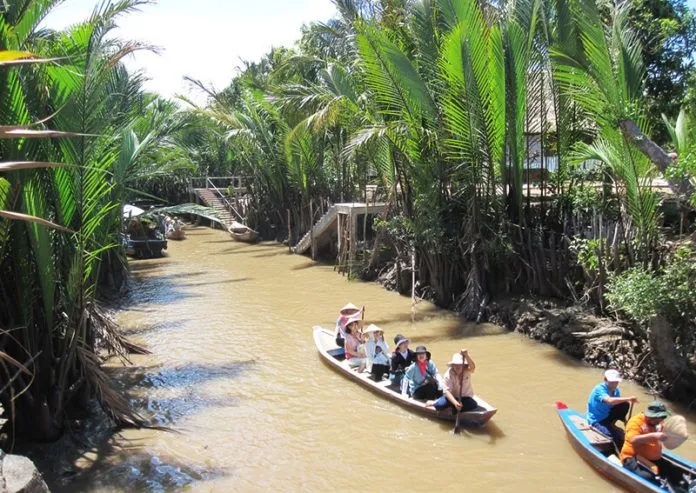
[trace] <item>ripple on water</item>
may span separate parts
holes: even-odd
[[[136,342],[145,344],[154,354],[134,357],[135,368],[114,369],[114,375],[133,400],[155,423],[175,429],[175,434],[129,429],[117,442],[139,444],[135,450],[106,454],[110,459],[93,478],[88,490],[119,491],[125,490],[264,491],[327,491],[360,489],[373,491],[466,488],[495,492],[558,491],[612,491],[612,485],[593,472],[569,446],[552,404],[561,397],[574,407],[582,410],[588,390],[599,380],[601,372],[580,365],[563,364],[554,348],[533,343],[492,325],[472,325],[429,304],[419,303],[416,320],[412,323],[410,300],[370,284],[346,281],[329,266],[310,264],[306,258],[288,255],[287,248],[267,244],[245,245],[228,242],[225,233],[194,227],[185,242],[172,244],[167,259],[133,263],[136,274],[128,308],[119,314],[119,321]],[[324,366],[312,345],[311,326],[317,323],[331,326],[337,308],[349,301],[367,307],[366,322],[381,325],[390,344],[395,333],[405,334],[416,344],[426,344],[441,371],[452,353],[468,346],[477,364],[474,387],[500,411],[487,427],[453,436],[450,424],[439,424],[384,401]],[[681,448],[686,457],[696,458],[696,446],[690,441]],[[625,381],[625,390],[649,398]]]

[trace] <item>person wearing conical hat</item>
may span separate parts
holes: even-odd
[[[345,357],[350,368],[357,369],[358,373],[362,373],[366,366],[367,362],[362,346],[362,335],[360,331],[360,322],[362,317],[360,313],[356,313],[347,320],[344,328],[345,334],[345,342],[344,347]]]
[[[368,368],[371,374],[371,378],[376,381],[381,381],[384,375],[389,375],[390,363],[388,352],[388,346],[384,340],[383,331],[377,325],[370,324],[364,332],[370,338],[365,345],[365,349],[368,362]]]
[[[475,399],[471,380],[471,376],[475,370],[476,366],[467,349],[462,349],[460,353],[454,354],[448,364],[448,369],[445,373],[443,379],[443,395],[436,400],[426,402],[426,407],[432,407],[438,410],[443,410],[448,408],[452,408],[456,411],[470,411],[476,408],[478,405]]]
[[[681,487],[682,471],[671,463],[662,457],[663,441],[668,437],[664,432],[663,423],[668,414],[665,404],[656,400],[649,404],[644,412],[637,415],[630,419],[626,425],[625,441],[621,450],[620,458],[624,467],[653,483],[660,485],[660,477],[668,481],[673,491],[686,493],[686,489]]]
[[[348,319],[356,315],[357,314],[361,315],[362,311],[355,305],[351,303],[347,303],[340,311],[336,324],[335,338],[336,344],[340,347],[344,347],[345,342],[345,329]]]

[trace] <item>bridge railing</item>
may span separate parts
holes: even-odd
[[[191,189],[200,188],[215,188],[224,190],[230,188],[235,192],[242,191],[246,191],[246,178],[242,176],[206,176],[202,177],[191,177],[189,180],[189,185]]]

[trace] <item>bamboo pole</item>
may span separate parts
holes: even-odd
[[[310,200],[310,230],[311,252],[311,256],[312,260],[316,260],[316,247],[314,235],[314,215],[313,200]]]
[[[288,244],[289,252],[292,253],[291,238],[292,238],[291,223],[290,224],[291,217],[290,210],[286,209],[287,213],[287,217],[288,237]]]
[[[411,299],[412,303],[411,308],[411,322],[413,323],[415,320],[415,312],[416,312],[415,308],[416,304],[415,291],[415,278],[416,280],[415,271],[415,246],[411,244],[411,269],[412,273]]]

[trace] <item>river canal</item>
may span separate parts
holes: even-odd
[[[250,245],[232,242],[222,231],[193,227],[184,242],[171,242],[168,258],[132,262],[134,284],[127,306],[117,317],[125,333],[151,350],[151,355],[133,357],[134,368],[112,370],[138,406],[157,424],[173,428],[174,432],[126,430],[78,461],[78,466],[92,469],[69,487],[69,491],[287,491],[386,491],[573,492],[619,491],[585,464],[567,442],[553,405],[558,399],[583,410],[588,391],[601,379],[601,371],[588,368],[553,349],[491,325],[469,325],[427,303],[418,304],[416,323],[410,323],[410,300],[377,285],[349,281],[335,273],[331,266],[319,266],[277,244]],[[487,427],[453,436],[450,425],[423,418],[377,397],[323,365],[313,345],[311,325],[333,326],[338,308],[349,301],[366,307],[366,322],[381,325],[390,343],[397,332],[409,336],[413,342],[426,344],[441,372],[452,353],[466,346],[478,365],[473,384],[477,393],[500,410]],[[641,407],[651,399],[636,386],[624,382],[623,394],[638,393]],[[696,441],[691,439],[679,449],[684,456],[696,461]],[[696,436],[695,416],[690,415],[690,435]]]

